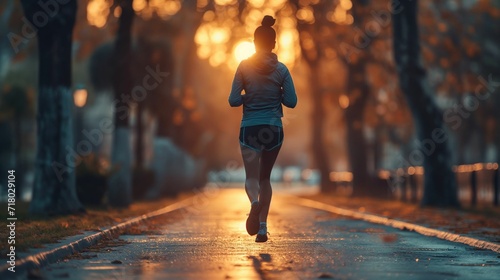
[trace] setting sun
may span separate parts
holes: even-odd
[[[233,54],[238,63],[245,59],[246,59],[255,53],[255,49],[254,44],[248,41],[243,41],[238,43],[234,49],[234,50]]]

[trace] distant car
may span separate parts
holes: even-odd
[[[281,177],[283,182],[285,183],[300,182],[301,178],[301,168],[297,166],[289,166],[283,168],[282,177]]]
[[[308,185],[316,185],[320,183],[320,174],[319,170],[315,169],[303,169],[301,173],[301,181]]]

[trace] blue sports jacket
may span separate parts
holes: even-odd
[[[282,104],[293,109],[297,103],[297,98],[292,78],[289,71],[285,65],[278,61],[276,54],[269,52],[257,52],[250,58],[242,61],[239,65],[235,74],[229,99],[230,106],[235,107],[243,105],[243,115],[241,127],[257,125],[274,125],[282,127],[282,121],[283,113]],[[245,94],[241,94],[244,89]]]

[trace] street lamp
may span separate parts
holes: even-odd
[[[86,105],[87,97],[88,94],[86,89],[82,88],[79,88],[75,90],[74,95],[74,100],[75,106],[79,107],[80,108]]]
[[[342,109],[347,109],[349,107],[350,103],[349,97],[347,95],[343,94],[339,96],[339,104]]]

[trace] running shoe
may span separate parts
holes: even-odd
[[[259,229],[259,224],[260,226],[259,219],[260,208],[260,204],[257,200],[257,202],[252,203],[250,212],[246,221],[246,227],[248,234],[252,236],[258,233]]]
[[[259,231],[258,231],[255,242],[266,242],[268,240],[267,231],[267,226],[265,225],[260,225]]]

